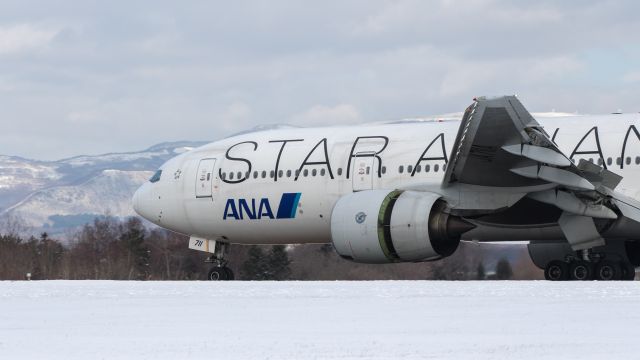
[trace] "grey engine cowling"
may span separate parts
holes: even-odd
[[[346,195],[336,203],[331,218],[331,232],[333,244],[339,255],[354,262],[369,263],[414,262],[435,260],[452,255],[457,249],[462,233],[471,230],[474,226],[459,218],[444,212],[446,205],[439,194],[427,192],[407,191],[369,190]]]

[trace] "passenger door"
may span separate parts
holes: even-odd
[[[360,191],[373,189],[374,166],[376,162],[375,152],[362,152],[356,154],[354,160],[354,164],[352,176],[353,191]]]
[[[196,176],[196,191],[195,189],[196,198],[211,198],[213,194],[214,171],[216,159],[211,158],[200,160],[197,171]]]

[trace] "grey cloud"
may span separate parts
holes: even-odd
[[[265,2],[194,1],[187,4],[164,1],[114,2],[55,1],[43,3],[5,0],[0,6],[0,29],[24,28],[52,32],[52,36],[20,51],[0,53],[0,153],[48,159],[87,153],[134,150],[162,141],[186,139],[205,140],[218,138],[261,124],[290,122],[305,125],[322,123],[325,116],[338,123],[390,120],[463,110],[474,96],[517,93],[533,111],[558,111],[607,112],[617,108],[638,112],[637,98],[640,51],[637,37],[640,25],[635,16],[640,8],[634,1],[509,2],[492,0],[466,1],[368,1],[300,2],[290,0]],[[593,61],[604,52],[604,60]]]

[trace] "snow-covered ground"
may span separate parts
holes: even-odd
[[[640,282],[564,282],[293,282],[122,282],[100,281],[35,281],[31,282],[0,282],[0,359],[368,359],[634,359],[640,355]]]

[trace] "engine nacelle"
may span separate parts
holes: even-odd
[[[339,199],[334,208],[331,218],[331,232],[333,245],[340,256],[356,262],[369,263],[414,262],[435,260],[452,255],[459,245],[461,234],[475,227],[459,218],[444,212],[446,205],[439,194],[425,192],[407,191],[370,190],[350,194]]]

